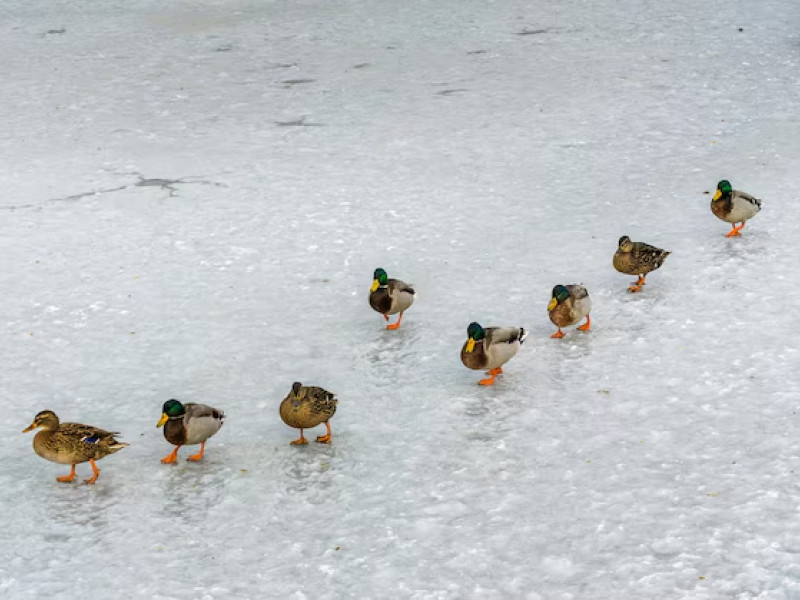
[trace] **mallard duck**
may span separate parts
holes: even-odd
[[[762,201],[742,191],[733,189],[729,181],[723,180],[718,183],[710,205],[712,213],[722,220],[732,224],[732,230],[726,234],[726,237],[741,236],[740,230],[744,228],[746,221],[754,217],[761,209]],[[741,222],[740,226],[736,226],[737,222]]]
[[[552,297],[548,305],[549,319],[558,327],[558,331],[551,336],[551,338],[561,338],[565,336],[561,328],[575,325],[585,317],[587,321],[576,329],[587,332],[591,326],[591,319],[589,314],[591,310],[591,301],[586,288],[581,285],[574,284],[572,285],[557,285],[553,288]]]
[[[224,421],[225,416],[222,411],[203,404],[191,403],[183,404],[177,400],[171,399],[164,403],[162,415],[156,427],[164,427],[163,433],[167,441],[175,445],[174,450],[167,456],[161,459],[161,463],[168,464],[176,463],[179,448],[184,445],[202,444],[197,454],[186,457],[190,461],[198,461],[203,458],[205,442],[219,431]]]
[[[304,386],[299,382],[294,382],[291,391],[280,404],[279,411],[281,418],[288,426],[300,429],[300,437],[296,440],[290,441],[291,445],[301,445],[309,443],[303,435],[303,429],[315,427],[323,422],[326,426],[327,433],[316,438],[318,443],[331,443],[331,429],[328,421],[336,411],[338,401],[335,395],[320,387]]]
[[[96,427],[75,423],[61,423],[57,415],[52,410],[45,410],[38,413],[31,424],[22,431],[26,433],[38,428],[43,429],[33,438],[33,447],[36,454],[52,462],[71,465],[70,474],[56,478],[61,482],[72,482],[76,475],[76,464],[89,461],[93,471],[92,477],[83,482],[87,484],[94,484],[100,473],[95,462],[128,446],[129,444],[115,440],[114,436],[120,433],[106,431]]]
[[[461,362],[470,369],[479,370],[488,369],[486,374],[491,376],[478,382],[482,385],[491,385],[495,382],[496,376],[503,373],[502,366],[517,354],[528,333],[524,328],[504,327],[489,327],[484,329],[480,324],[473,322],[467,328],[468,338],[461,350]]]
[[[383,315],[385,322],[389,320],[388,315],[399,314],[398,320],[394,323],[386,325],[386,329],[394,330],[400,327],[404,311],[413,304],[415,296],[415,290],[409,285],[397,279],[390,279],[384,269],[378,267],[374,272],[374,278],[370,290],[369,301],[372,308]]]
[[[638,280],[628,288],[630,292],[639,292],[644,284],[646,274],[659,268],[671,252],[658,248],[642,242],[632,242],[628,236],[622,236],[619,240],[619,246],[613,258],[613,264],[616,270],[622,273],[632,275],[638,275]]]

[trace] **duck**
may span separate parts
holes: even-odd
[[[336,412],[338,400],[334,394],[320,387],[312,386],[304,386],[299,382],[294,382],[289,393],[282,401],[279,408],[280,417],[286,425],[300,430],[300,437],[290,442],[291,445],[304,445],[309,443],[303,434],[303,430],[315,427],[320,424],[324,423],[327,429],[327,433],[316,438],[316,442],[328,444],[331,442],[331,431],[329,420]]]
[[[76,423],[61,423],[59,417],[51,410],[44,410],[37,413],[31,424],[21,432],[26,433],[38,428],[42,429],[33,437],[33,448],[36,454],[45,459],[59,464],[72,465],[69,475],[57,477],[58,482],[72,482],[76,476],[76,464],[89,461],[94,474],[88,479],[84,480],[84,484],[94,484],[100,473],[95,462],[130,445],[115,439],[119,432],[111,432],[93,426]]]
[[[400,314],[397,321],[386,326],[386,330],[395,330],[399,328],[405,311],[413,304],[416,293],[412,286],[400,280],[388,278],[386,271],[380,267],[374,270],[374,278],[370,289],[369,300],[370,305],[374,310],[383,315],[385,321],[389,321],[389,315]]]
[[[661,267],[666,258],[672,253],[670,252],[642,242],[632,242],[628,236],[622,236],[619,240],[617,250],[613,258],[613,265],[618,272],[631,275],[638,275],[638,280],[629,287],[630,292],[639,292],[645,283],[646,274]]]
[[[478,384],[488,386],[494,384],[496,376],[503,373],[502,366],[517,354],[528,333],[523,327],[490,327],[484,328],[476,322],[471,322],[467,329],[468,338],[461,350],[461,361],[467,367],[474,370],[487,370],[486,374],[491,377],[480,380]]]
[[[204,404],[196,403],[182,403],[175,399],[169,399],[163,404],[161,417],[156,426],[164,427],[163,431],[165,439],[175,446],[174,450],[160,461],[164,464],[173,464],[177,462],[177,454],[181,446],[200,444],[200,449],[198,453],[187,457],[187,461],[199,461],[203,458],[206,441],[218,432],[222,426],[225,418],[224,412],[220,410]]]
[[[578,284],[564,285],[559,284],[552,289],[552,297],[547,308],[550,320],[557,326],[558,330],[550,337],[560,339],[566,335],[561,328],[575,325],[585,317],[587,321],[576,329],[589,332],[591,325],[590,313],[591,309],[591,302],[586,287]]]
[[[761,211],[762,201],[742,191],[734,190],[728,180],[722,180],[717,183],[717,188],[712,198],[710,206],[712,213],[720,219],[732,224],[732,228],[725,237],[734,237],[741,236],[741,231],[745,226],[746,222]],[[740,227],[735,224],[741,222]]]

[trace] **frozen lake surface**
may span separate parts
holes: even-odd
[[[622,1],[342,0],[189,2],[8,0],[1,9],[0,53],[3,57],[0,223],[1,435],[0,597],[17,600],[94,598],[169,599],[353,598],[589,600],[800,599],[797,220],[800,165],[800,5],[794,0]],[[45,407],[63,418],[120,431],[130,447],[97,463],[102,472],[96,486],[57,484],[67,468],[37,458],[21,430]],[[200,463],[159,464],[171,448],[155,425],[170,397],[218,406],[229,416]],[[296,379],[338,393],[331,446],[289,447],[296,434],[278,418],[278,405]],[[530,338],[490,389],[458,361],[467,326],[472,321],[529,328]],[[552,341],[546,307],[554,284],[584,282],[594,302],[593,330]],[[613,271],[611,257],[621,234],[673,251],[639,295],[625,291],[632,278]],[[373,268],[415,284],[419,298],[392,333],[366,303]],[[710,193],[723,177],[765,202],[738,240],[709,211]]]

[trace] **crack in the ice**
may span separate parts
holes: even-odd
[[[135,183],[109,188],[103,188],[62,197],[49,199],[24,205],[0,206],[0,210],[14,210],[40,207],[45,205],[66,202],[74,202],[90,196],[98,196],[138,187],[156,187],[169,191],[169,197],[176,197],[178,190],[173,186],[184,184],[208,185],[218,187],[226,187],[220,183],[203,179],[199,176],[188,176],[177,179],[153,178],[146,178],[136,171],[130,174],[137,176],[139,180]]]
[[[322,123],[310,122],[306,122],[307,117],[304,116],[297,119],[289,121],[273,121],[277,126],[284,127],[320,127],[325,125]]]

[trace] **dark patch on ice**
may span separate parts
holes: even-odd
[[[51,29],[46,32],[45,35],[55,35],[64,34],[67,30],[63,27],[59,29]]]
[[[320,127],[325,125],[322,123],[306,122],[307,117],[303,116],[301,118],[289,121],[274,121],[275,124],[280,127]]]
[[[461,93],[469,91],[469,89],[463,88],[453,88],[455,89],[450,89],[442,90],[438,92],[436,92],[436,95],[447,96],[459,93]]]
[[[526,28],[516,33],[516,35],[522,36],[535,35],[544,34],[550,32],[551,30],[550,28],[540,29],[528,29]]]
[[[371,63],[365,62],[366,63],[361,63],[357,64],[352,67],[354,69],[360,69],[372,66]]]
[[[301,78],[299,79],[291,79],[281,81],[288,86],[296,85],[300,85],[315,82],[315,79],[305,78]]]
[[[226,44],[218,47],[213,51],[218,52],[228,52],[232,50],[234,45],[230,44]]]
[[[281,68],[292,68],[298,66],[298,64],[296,63],[278,63],[273,65],[269,68],[275,69]]]
[[[484,54],[488,51],[482,49],[480,50],[468,51],[467,54],[470,55],[475,55]]]

